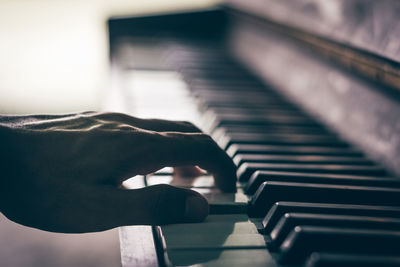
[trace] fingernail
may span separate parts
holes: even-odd
[[[198,196],[188,196],[186,200],[186,207],[184,217],[184,221],[187,222],[200,222],[204,220],[207,216],[209,212],[209,206],[207,201],[205,198]]]

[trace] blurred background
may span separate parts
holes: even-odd
[[[124,16],[203,8],[215,4],[216,0],[194,0],[190,1],[176,0],[115,0],[111,1],[101,0],[16,0],[0,0],[0,32],[1,36],[0,49],[0,113],[54,113],[84,110],[96,110],[100,108],[102,98],[109,87],[108,36],[106,25],[107,18],[111,16]]]
[[[0,114],[59,113],[75,112],[87,110],[101,110],[104,99],[111,87],[110,80],[108,52],[108,34],[106,26],[107,17],[116,16],[125,16],[207,8],[216,4],[217,0],[153,0],[149,1],[129,0],[0,0]],[[98,266],[120,266],[119,242],[117,229],[99,233],[75,235],[50,233],[18,225],[8,220],[0,212],[0,266]]]

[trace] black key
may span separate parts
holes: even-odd
[[[294,202],[286,202],[282,201],[274,204],[265,217],[262,222],[262,229],[260,229],[261,234],[269,235],[272,230],[284,214],[289,213],[310,213],[346,215],[380,217],[400,218],[400,207],[385,206],[363,205],[340,204],[318,203]]]
[[[239,84],[232,84],[228,85],[220,84],[214,84],[210,83],[208,84],[191,84],[189,89],[192,89],[191,93],[195,96],[197,91],[198,92],[206,91],[211,92],[221,92],[233,94],[237,92],[241,93],[242,92],[254,92],[265,93],[265,89],[262,85],[258,84],[245,84],[247,85]],[[297,109],[297,108],[293,106],[293,109]]]
[[[199,68],[203,66],[206,67],[218,66],[220,68],[226,68],[230,67],[231,68],[239,65],[233,63],[228,57],[222,57],[220,55],[213,57],[208,55],[208,56],[197,54],[184,52],[184,54],[181,51],[177,52],[169,53],[166,55],[166,59],[169,64],[174,64],[174,67],[179,69],[186,68]]]
[[[194,86],[215,86],[238,86],[236,87],[242,86],[240,87],[247,86],[264,86],[258,81],[253,80],[255,79],[242,79],[244,80],[238,79],[234,79],[228,80],[224,79],[218,80],[210,80],[202,78],[193,78],[195,79],[190,79],[189,83],[189,87]]]
[[[338,164],[361,165],[374,165],[374,162],[365,158],[359,157],[360,158],[352,157],[328,156],[306,155],[274,155],[252,154],[238,154],[233,159],[236,165],[239,166],[244,163],[298,163],[321,164]]]
[[[293,183],[289,182],[264,182],[257,191],[250,201],[248,212],[250,217],[260,217],[264,216],[274,203],[281,201],[327,203],[346,204],[369,205],[375,205],[400,206],[400,189],[398,188],[355,186],[331,185],[319,184]]]
[[[218,64],[209,66],[203,65],[198,65],[194,64],[190,65],[188,64],[187,66],[180,68],[179,69],[180,72],[185,73],[186,71],[190,71],[194,72],[199,71],[223,71],[227,72],[232,71],[232,72],[243,71],[242,69],[238,68],[238,66],[236,66],[225,64]]]
[[[299,164],[258,163],[243,163],[238,169],[237,174],[240,182],[244,182],[248,181],[253,174],[258,170],[263,171],[263,170],[268,171],[296,172],[309,173],[316,173],[339,174],[357,175],[374,176],[385,176],[387,173],[382,167],[378,166],[368,166],[337,164]]]
[[[225,114],[227,115],[211,116],[203,117],[206,122],[205,126],[208,131],[214,131],[218,127],[222,127],[226,125],[231,126],[229,125],[260,126],[270,126],[274,127],[279,126],[291,126],[304,127],[302,126],[318,128],[322,126],[320,126],[314,122],[302,116],[295,115],[293,116],[284,115],[280,114],[256,115],[250,114],[252,115],[243,114],[239,115],[231,114]],[[274,108],[280,108],[281,106],[274,105]]]
[[[285,264],[298,264],[303,263],[312,252],[358,253],[363,254],[374,254],[391,255],[396,256],[400,255],[400,231],[382,230],[359,229],[343,228],[322,227],[304,226],[297,226],[289,235],[280,248],[280,255],[279,262]]]
[[[223,113],[217,114],[213,111],[209,111],[205,114],[204,119],[210,121],[210,124],[218,126],[217,123],[220,122],[228,124],[247,124],[245,125],[254,124],[261,124],[265,122],[284,124],[291,124],[298,125],[298,123],[301,123],[313,125],[317,125],[317,123],[312,119],[306,116],[297,114],[288,115],[283,113],[275,112],[269,112],[254,114],[247,114],[242,112],[232,113]],[[240,101],[244,102],[242,98],[237,100]]]
[[[253,134],[244,133],[240,134],[232,134],[226,135],[222,137],[218,140],[218,144],[224,149],[227,149],[230,145],[235,144],[259,144],[264,145],[287,146],[310,146],[333,147],[349,147],[348,144],[335,138],[325,137],[314,137],[295,135],[279,135],[257,134]]]
[[[218,108],[240,108],[244,109],[251,108],[265,108],[265,103],[248,103],[226,102],[208,102],[201,100],[203,99],[199,99],[196,101],[200,111],[204,112],[206,110]],[[272,109],[289,110],[293,110],[292,106],[287,105],[283,105],[279,103],[275,104],[274,103],[270,103],[269,102],[268,107]],[[234,124],[232,125],[236,125],[238,124]],[[229,125],[228,123],[225,124]]]
[[[322,126],[313,121],[305,120],[297,120],[294,118],[286,117],[288,118],[270,116],[269,118],[262,118],[258,117],[248,118],[243,117],[231,118],[221,118],[219,117],[209,121],[206,127],[207,130],[211,132],[218,127],[222,127],[226,125],[239,125],[272,126],[286,125],[293,126],[301,126],[301,127],[305,126],[309,127],[322,128]]]
[[[336,266],[345,267],[391,267],[400,266],[400,257],[390,256],[373,255],[351,254],[325,253],[313,252],[306,262],[305,267],[338,267]]]
[[[189,83],[192,79],[196,79],[198,78],[211,80],[218,79],[216,80],[225,79],[232,79],[249,80],[254,79],[254,77],[244,72],[229,70],[231,71],[220,71],[222,70],[216,71],[198,70],[188,69],[182,69],[182,73],[184,76],[185,80],[189,81]]]
[[[208,103],[219,103],[223,102],[228,103],[234,102],[232,103],[263,103],[268,107],[268,103],[281,104],[278,102],[285,103],[287,102],[283,101],[277,96],[271,95],[257,91],[253,92],[247,92],[239,93],[235,92],[234,94],[227,92],[220,92],[216,91],[207,93],[205,91],[197,93],[199,99]],[[219,113],[217,114],[213,114],[217,117],[221,116],[221,118],[231,118],[235,114],[240,116],[242,113],[233,113],[229,114]],[[263,116],[268,117],[270,114],[267,113],[261,114],[254,113],[250,115],[257,116]]]
[[[282,146],[260,145],[238,144],[232,144],[227,150],[227,154],[232,157],[238,154],[254,154],[277,155],[324,155],[354,157],[361,157],[362,153],[352,148],[328,147],[297,146]]]
[[[229,135],[235,133],[240,134],[246,134],[253,133],[275,135],[292,135],[311,136],[319,138],[323,137],[328,138],[338,138],[334,134],[330,133],[324,129],[313,127],[305,127],[282,125],[271,126],[243,125],[234,125],[232,126],[226,126],[217,128],[213,132],[213,137],[220,138],[226,135]]]
[[[207,110],[206,112],[211,112],[215,114],[237,114],[252,115],[256,114],[263,115],[269,115],[273,114],[276,115],[297,116],[301,116],[306,117],[306,115],[300,111],[298,110],[284,108],[286,109],[274,108],[269,106],[265,106],[263,107],[255,107],[253,108],[249,107],[245,108],[233,107],[227,107],[215,108]]]
[[[259,187],[263,182],[270,181],[295,182],[304,183],[334,184],[341,185],[351,185],[368,186],[391,187],[396,187],[400,188],[400,179],[396,178],[380,177],[357,176],[353,175],[325,174],[295,173],[285,172],[263,171],[256,171],[251,177],[248,182],[244,188],[245,192],[250,195],[254,194]]]
[[[291,231],[297,226],[305,225],[308,226],[341,227],[360,229],[394,230],[400,231],[400,219],[398,218],[376,217],[341,215],[320,214],[302,213],[286,213],[279,221],[275,227],[271,232],[267,239],[267,243],[270,250],[274,251],[278,250],[282,243]]]

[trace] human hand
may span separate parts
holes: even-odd
[[[59,232],[87,232],[104,230],[123,225],[148,224],[156,225],[181,222],[194,222],[201,221],[208,215],[208,203],[201,195],[194,191],[165,185],[159,185],[133,190],[125,190],[120,186],[123,181],[136,175],[142,175],[154,172],[166,166],[198,166],[214,175],[216,186],[223,191],[232,192],[236,190],[236,171],[233,162],[215,143],[212,139],[190,123],[159,120],[144,120],[117,113],[83,113],[58,116],[23,116],[7,117],[7,122],[0,120],[0,140],[3,148],[1,154],[0,163],[5,175],[1,177],[0,206],[2,212],[10,219],[25,225],[45,230]]]

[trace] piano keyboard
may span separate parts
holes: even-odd
[[[201,193],[209,200],[210,214],[205,222],[196,224],[177,224],[157,227],[155,235],[158,258],[161,264],[167,266],[279,266],[283,265],[316,267],[329,266],[400,266],[400,183],[400,179],[391,177],[383,168],[366,157],[356,148],[263,83],[226,54],[222,49],[209,44],[180,44],[172,43],[164,58],[171,68],[180,73],[197,105],[203,120],[199,126],[212,136],[216,141],[232,158],[238,169],[237,194],[223,194],[214,186],[212,176],[206,175],[195,178],[175,178],[169,168],[145,177],[143,181],[146,186],[162,183],[193,189]]]

